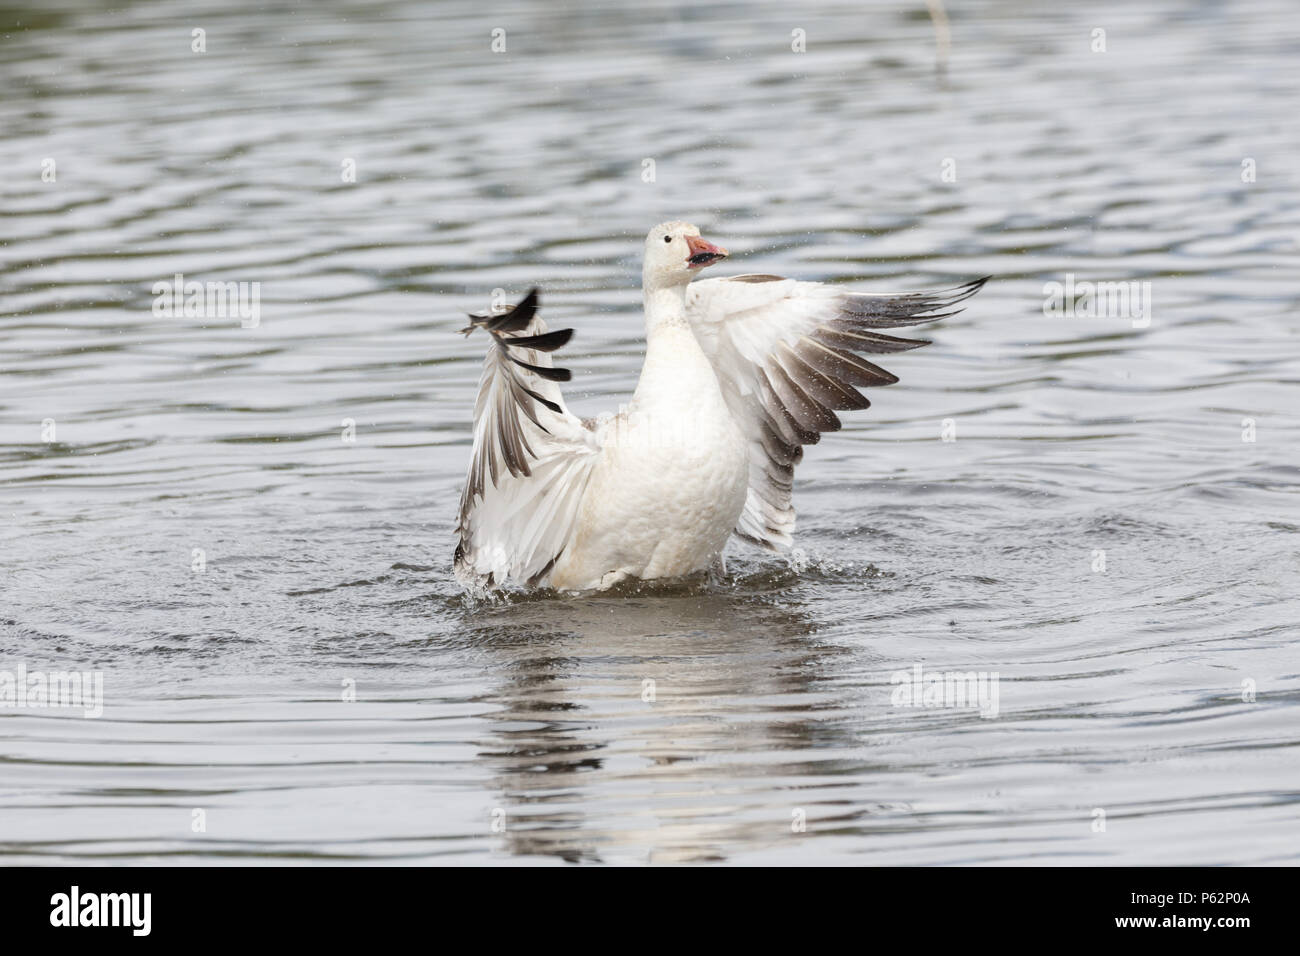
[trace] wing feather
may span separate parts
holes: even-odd
[[[984,287],[987,277],[950,289],[928,292],[890,293],[845,292],[824,285],[768,275],[750,275],[693,282],[688,289],[687,316],[718,377],[727,404],[751,440],[750,479],[746,505],[734,533],[772,551],[791,543],[796,518],[792,500],[794,467],[802,460],[802,446],[818,442],[821,433],[842,427],[836,411],[866,409],[871,403],[858,389],[896,383],[898,377],[860,356],[901,352],[929,344],[926,340],[903,338],[875,331],[929,322],[960,312],[955,308]]]
[[[568,343],[574,330],[549,331],[538,313],[539,297],[535,288],[516,305],[499,314],[471,314],[465,334],[482,327],[490,334],[492,343],[485,360],[476,401],[473,451],[459,510],[454,566],[458,579],[468,587],[498,587],[512,582],[532,586],[543,583],[568,543],[598,449],[591,432],[567,409],[557,383],[570,380],[570,370],[553,367],[550,353]]]

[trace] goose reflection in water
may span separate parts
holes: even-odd
[[[808,772],[827,773],[826,761],[809,761],[809,753],[819,748],[842,755],[852,733],[832,688],[820,689],[834,661],[847,650],[819,640],[816,621],[805,610],[752,595],[680,589],[572,600],[529,600],[487,613],[473,636],[490,646],[499,681],[491,696],[503,706],[492,718],[494,733],[481,744],[480,761],[491,769],[499,801],[494,820],[510,854],[556,856],[571,862],[690,862],[726,859],[729,845],[780,845],[802,835],[798,825],[806,797],[797,792]],[[772,790],[790,792],[789,801],[771,801]]]

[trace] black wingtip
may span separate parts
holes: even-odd
[[[935,302],[931,309],[951,308],[965,302],[979,292],[993,276],[986,275],[934,295]],[[965,305],[943,312],[933,312],[925,316],[926,322],[948,317],[959,313],[964,310]],[[953,294],[945,296],[945,292]]]
[[[502,340],[507,346],[534,349],[539,351],[550,352],[555,351],[567,344],[574,334],[574,329],[568,328],[530,336],[517,336]]]
[[[522,332],[531,322],[539,306],[540,292],[538,287],[533,287],[518,303],[499,312],[466,313],[471,323],[464,328],[456,330],[467,337],[476,328],[481,327],[491,332]]]
[[[571,371],[566,368],[537,366],[510,356],[511,361],[517,365],[545,379],[558,382],[567,382],[571,380]]]
[[[515,332],[522,331],[528,327],[536,313],[539,302],[539,291],[537,287],[533,287],[526,296],[510,310],[490,320],[485,327],[491,332]]]
[[[992,279],[992,276],[988,275],[963,283],[948,290],[958,294],[952,297],[952,301],[956,301],[963,300],[972,296],[982,289],[986,283]]]

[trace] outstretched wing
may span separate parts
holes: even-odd
[[[731,412],[744,428],[751,445],[748,497],[734,533],[770,550],[790,544],[795,522],[792,494],[794,466],[802,459],[802,446],[818,442],[821,433],[842,427],[835,410],[868,408],[869,402],[858,389],[897,382],[897,377],[861,357],[859,353],[887,353],[916,348],[929,342],[891,336],[877,330],[924,323],[956,313],[955,306],[982,289],[987,277],[944,291],[904,293],[854,293],[819,284],[766,275],[746,275],[697,281],[688,286],[687,313],[691,326],[712,364]]]
[[[569,370],[553,367],[550,353],[569,342],[573,329],[549,332],[537,312],[538,291],[534,288],[519,304],[498,314],[471,314],[465,334],[482,327],[491,335],[492,345],[485,360],[476,402],[472,459],[460,504],[454,565],[457,578],[468,587],[493,587],[512,582],[531,586],[542,583],[566,547],[598,450],[593,434],[565,406],[558,384],[571,378]]]

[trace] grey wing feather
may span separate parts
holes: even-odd
[[[750,483],[746,506],[734,533],[772,551],[791,543],[796,518],[792,498],[794,468],[802,458],[802,446],[818,442],[822,433],[843,427],[835,411],[865,409],[871,403],[858,389],[891,384],[899,379],[860,354],[887,354],[920,347],[928,341],[896,337],[875,330],[920,324],[955,314],[958,305],[983,288],[988,276],[941,292],[871,293],[843,292],[824,285],[763,275],[697,281],[688,288],[688,317],[717,374],[726,401],[751,440]]]
[[[550,354],[569,342],[573,329],[548,331],[538,312],[538,292],[534,288],[520,303],[499,313],[472,313],[465,334],[483,327],[493,340],[485,360],[475,407],[474,448],[459,508],[454,566],[458,578],[468,586],[496,587],[509,583],[532,585],[543,583],[569,541],[597,448],[591,433],[566,408],[557,383],[570,380],[569,370],[553,367]]]

